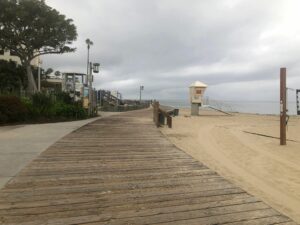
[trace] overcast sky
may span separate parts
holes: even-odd
[[[49,67],[63,72],[67,71],[86,72],[86,62],[87,50],[85,42],[86,38],[90,38],[94,43],[91,49],[91,61],[101,63],[101,72],[95,76],[95,87],[99,89],[119,90],[125,98],[138,98],[140,84],[145,86],[144,96],[148,98],[165,99],[188,98],[188,86],[194,81],[198,80],[208,84],[207,95],[211,98],[223,100],[279,100],[279,67],[288,67],[288,87],[300,89],[300,0],[294,0],[84,0],[46,0],[46,3],[68,17],[73,19],[78,31],[78,39],[74,44],[77,48],[76,53],[47,56],[43,56],[44,67]],[[296,96],[291,92],[290,97]]]

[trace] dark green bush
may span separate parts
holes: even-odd
[[[61,93],[58,95],[49,95],[45,93],[36,93],[29,98],[25,98],[19,99],[18,97],[10,96],[0,96],[0,124],[6,123],[26,121],[37,122],[45,122],[58,121],[71,120],[84,119],[88,117],[86,110],[82,106],[82,102],[73,102],[71,98],[67,94]]]
[[[29,98],[22,98],[21,100],[26,107],[28,111],[28,120],[32,120],[33,121],[40,117],[40,114],[37,109],[33,107],[32,100]]]
[[[25,104],[18,98],[14,96],[0,96],[0,123],[5,123],[18,122],[26,120],[28,116],[28,110]]]
[[[53,109],[52,111],[53,103],[51,96],[44,93],[36,93],[31,96],[32,103],[32,107],[31,110],[34,115],[39,115],[45,117],[51,117],[53,114]]]
[[[72,119],[82,119],[87,118],[87,114],[85,110],[83,109],[82,105],[77,103],[71,104],[66,104],[62,102],[57,102],[54,107],[53,111],[54,111],[56,117]]]
[[[73,100],[68,93],[64,92],[59,92],[55,94],[56,101],[62,102],[66,104],[73,104]]]

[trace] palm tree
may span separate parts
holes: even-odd
[[[90,46],[94,45],[93,44],[93,42],[88,38],[89,39],[85,39],[87,40],[85,41],[87,45],[88,52],[87,59],[87,76],[89,73],[89,54]]]

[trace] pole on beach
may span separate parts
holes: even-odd
[[[142,91],[144,90],[144,86],[140,86],[140,98],[139,101],[141,105],[142,95]]]
[[[286,68],[280,68],[280,145],[286,145]]]
[[[300,101],[299,103],[300,99],[299,97],[300,89],[297,89],[296,92],[296,99],[297,111],[297,115],[300,115]]]

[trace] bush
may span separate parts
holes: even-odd
[[[33,107],[32,100],[29,98],[22,98],[21,100],[22,102],[26,107],[28,111],[28,118],[29,120],[33,120],[33,121],[39,118],[40,117],[40,113]]]
[[[0,123],[10,123],[23,121],[27,119],[28,115],[28,110],[25,104],[18,98],[14,96],[0,96]]]
[[[44,93],[36,93],[32,95],[32,109],[31,109],[33,114],[36,114],[41,116],[50,117],[52,116],[52,112],[53,102],[51,96]]]
[[[24,98],[20,99],[16,97],[12,96],[0,96],[0,124],[7,123],[19,122],[27,120],[33,122],[47,122],[56,121],[71,120],[84,119],[88,117],[86,110],[82,106],[82,102],[72,102],[72,99],[68,95],[64,93],[60,93],[59,95],[48,95],[44,93],[37,93],[28,98]]]
[[[73,100],[68,93],[64,92],[59,92],[55,94],[56,100],[57,101],[62,102],[66,104],[73,104]]]
[[[82,119],[87,118],[87,113],[79,103],[71,104],[66,104],[62,102],[59,102],[55,104],[54,108],[53,112],[54,111],[56,117],[72,119]]]

